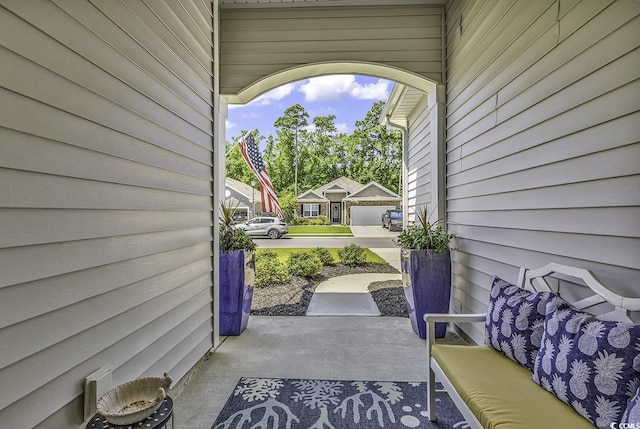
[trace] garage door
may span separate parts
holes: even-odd
[[[356,226],[382,226],[381,217],[386,210],[396,209],[394,206],[357,206],[355,207],[351,207],[351,225]]]

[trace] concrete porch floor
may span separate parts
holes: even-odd
[[[413,333],[409,320],[405,318],[376,317],[279,317],[251,316],[247,330],[240,337],[228,337],[221,345],[199,368],[190,380],[175,392],[174,403],[175,427],[182,429],[210,429],[218,414],[231,394],[240,377],[307,378],[345,380],[408,381],[426,381],[425,342]],[[454,334],[445,341],[456,342],[460,341]]]

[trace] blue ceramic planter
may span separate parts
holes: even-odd
[[[254,252],[239,250],[238,251],[220,252],[220,274],[220,336],[236,336],[241,334],[247,327],[250,313],[255,275]]]
[[[426,339],[426,324],[423,318],[426,313],[448,313],[451,291],[451,263],[449,250],[437,254],[428,250],[415,250],[401,249],[401,261],[403,284],[408,307],[409,316],[413,330],[422,339]],[[447,323],[436,323],[435,330],[436,338],[441,338],[445,336]]]

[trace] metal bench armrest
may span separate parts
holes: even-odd
[[[425,322],[429,323],[444,322],[484,322],[486,319],[486,313],[468,314],[454,314],[442,313],[440,314],[425,314],[424,317]]]

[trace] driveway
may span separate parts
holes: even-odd
[[[391,231],[381,226],[351,226],[350,228],[354,237],[359,238],[388,238],[393,239],[397,237],[400,233],[400,231]]]

